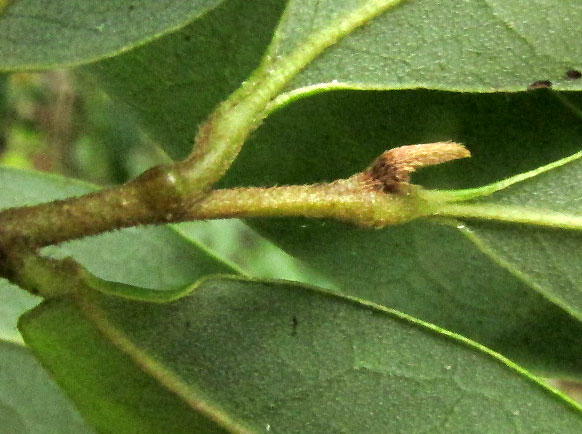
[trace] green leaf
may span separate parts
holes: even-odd
[[[14,434],[36,434],[59,433],[82,434],[94,432],[84,422],[73,405],[37,361],[29,350],[24,347],[24,342],[16,327],[17,320],[19,316],[39,303],[41,299],[28,294],[5,281],[1,281],[0,287],[0,432]]]
[[[23,344],[22,338],[16,327],[17,321],[21,314],[37,305],[42,299],[25,292],[4,280],[0,281],[0,341],[10,342],[16,344]]]
[[[199,125],[212,111],[216,105],[239,87],[240,83],[248,77],[258,64],[269,42],[285,2],[277,0],[229,0],[183,29],[126,54],[83,68],[97,79],[110,94],[127,102],[135,109],[146,130],[152,134],[173,157],[180,158],[188,154],[193,146],[193,139]]]
[[[576,159],[478,200],[445,207],[447,215],[453,211],[461,219],[485,213],[492,221],[468,220],[464,232],[498,263],[576,317],[582,320],[582,232],[582,202],[578,191],[582,181],[582,160]],[[515,224],[503,224],[494,220],[515,220]],[[518,225],[526,218],[535,224],[529,225]],[[535,222],[547,223],[547,227],[536,226]]]
[[[41,0],[19,0],[10,2],[4,9],[0,9],[0,70],[44,69],[82,64],[116,55],[151,41],[188,24],[219,4],[223,0],[192,0],[181,2],[166,0],[136,0],[121,3],[114,0],[106,0],[98,2],[87,0],[63,3],[59,2],[45,2]]]
[[[468,145],[474,158],[424,170],[416,175],[413,181],[430,187],[451,188],[480,186],[539,166],[578,151],[582,136],[582,123],[548,91],[511,95],[465,95],[426,91],[383,93],[339,92],[319,95],[287,107],[270,118],[246,146],[221,186],[293,184],[329,181],[348,176],[364,167],[385,149],[400,145],[452,139]],[[379,230],[363,230],[332,222],[284,219],[253,221],[252,225],[287,251],[323,274],[342,291],[400,310],[471,338],[540,373],[577,378],[582,375],[582,327],[579,322],[488,258],[462,235],[464,228],[444,227],[420,222]]]
[[[430,187],[451,188],[479,186],[519,173],[578,151],[582,130],[579,120],[547,92],[539,91],[517,96],[495,95],[472,96],[418,91],[357,95],[347,92],[317,96],[290,106],[277,113],[252,137],[222,186],[288,184],[327,181],[350,175],[366,166],[383,150],[398,145],[452,139],[465,143],[475,154],[474,162],[464,161],[420,173],[415,179]],[[421,293],[412,299],[399,295],[401,288],[386,289],[392,275],[408,267],[395,260],[392,269],[376,258],[393,258],[392,246],[399,246],[414,237],[409,233],[362,236],[345,255],[337,250],[342,238],[361,235],[340,235],[340,230],[321,229],[323,246],[309,239],[314,224],[296,221],[290,224],[261,223],[264,232],[345,289],[360,292],[361,283],[336,278],[352,266],[370,275],[375,299],[431,321],[444,320],[440,324],[484,343],[532,368],[574,377],[580,374],[579,324],[536,294],[528,295],[529,287],[502,271],[498,288],[515,294],[486,297],[490,302],[476,307],[477,296],[488,293],[489,286],[481,286],[480,263],[496,272],[500,270],[453,231],[439,228],[433,236],[448,241],[459,254],[475,262],[465,277],[428,286],[434,288],[448,288],[452,298],[460,297],[461,310],[445,305],[441,313],[433,309],[439,290],[422,292],[422,284],[434,281],[427,277],[410,286]],[[230,1],[183,30],[128,54],[95,65],[93,70],[110,92],[133,105],[146,126],[176,157],[188,153],[198,122],[257,65],[278,13],[267,0],[259,5],[264,14],[257,22],[254,6],[242,1]],[[460,61],[435,62],[441,67],[473,68],[468,73],[451,71],[444,77],[459,83],[490,76],[492,70],[505,74],[506,65],[523,88],[535,78],[528,76],[540,68],[524,63],[541,61],[531,50],[517,60],[500,51],[499,34],[519,39],[490,9],[487,16],[485,2],[466,2],[453,8],[411,0],[391,10],[338,43],[337,47],[364,36],[382,20],[396,19],[404,26],[403,10],[422,12],[421,6],[439,12],[430,22],[436,34],[453,35],[446,46],[461,49]],[[470,23],[468,36],[485,31],[487,38],[459,36],[464,26],[448,24],[462,20]],[[302,3],[290,3],[283,22],[294,19]],[[500,313],[505,305],[519,313],[511,324]],[[305,71],[326,71],[316,66],[336,48],[329,49]],[[409,47],[434,51],[439,44],[421,44],[418,39]],[[221,50],[214,49],[212,34],[221,28]],[[534,331],[530,322],[542,312],[547,312]],[[487,44],[478,51],[461,50],[481,41]],[[559,18],[565,1],[548,13]],[[281,27],[279,45],[290,42]],[[563,94],[579,105],[582,101],[574,94]],[[332,7],[340,2],[322,2],[321,6]],[[155,74],[141,72],[145,63]],[[313,9],[307,5],[302,11],[313,16]],[[369,250],[369,238],[373,239],[376,251]],[[405,50],[395,39],[390,46]],[[471,316],[462,310],[473,304]],[[343,1],[344,13],[353,3]],[[415,61],[422,62],[426,56],[414,55]],[[475,8],[471,13],[459,14],[465,8]],[[478,57],[489,63],[470,63]],[[371,68],[370,78],[382,72]],[[166,53],[179,53],[180,61]],[[416,38],[417,28],[407,33]],[[194,47],[191,41],[206,41]],[[450,257],[449,270],[456,269]],[[571,61],[567,68],[579,68]],[[505,296],[515,304],[506,305]],[[417,77],[417,86],[426,84]],[[466,291],[467,281],[474,290]],[[406,83],[390,87],[409,87]],[[548,69],[557,65],[548,61]],[[418,270],[412,261],[411,270]]]
[[[156,297],[155,291],[167,291],[191,284],[206,274],[232,272],[233,268],[216,258],[199,246],[185,238],[169,227],[158,226],[145,228],[131,228],[66,243],[57,247],[45,248],[44,252],[58,258],[71,256],[85,266],[90,272],[103,279],[152,289],[152,297]],[[31,172],[2,168],[0,172],[0,204],[1,208],[35,204],[41,202],[83,194],[95,190],[94,186],[66,178]]]
[[[167,388],[145,374],[126,354],[122,354],[85,319],[71,301],[61,299],[48,302],[26,315],[21,327],[27,343],[46,368],[53,374],[59,384],[76,403],[81,413],[99,433],[142,433],[146,434],[163,433],[224,432],[211,421],[199,415]]]
[[[115,428],[115,432],[129,432],[125,425],[128,418],[142,428],[137,410],[149,408],[154,379],[182,402],[182,406],[159,404],[155,413],[160,419],[173,421],[171,432],[199,432],[202,418],[212,416],[216,423],[237,432],[417,432],[428,431],[461,432],[525,432],[536,426],[537,431],[578,432],[582,425],[582,415],[576,406],[561,399],[515,365],[472,342],[388,310],[298,286],[231,279],[212,278],[203,282],[191,295],[166,305],[134,302],[103,296],[82,300],[54,300],[26,315],[20,326],[26,340],[78,403],[85,415],[104,430]],[[124,392],[123,406],[109,398],[110,415],[98,408],[100,395],[115,397]],[[168,432],[167,426],[148,424],[142,432]],[[188,404],[193,410],[189,419],[177,412]],[[146,393],[131,384],[131,380],[149,384]],[[130,414],[112,418],[121,408]]]
[[[581,70],[582,47],[571,42],[582,37],[582,28],[576,24],[582,22],[582,6],[575,0],[552,2],[545,0],[528,1],[526,5],[520,0],[484,0],[450,3],[428,0],[406,1],[370,20],[368,24],[350,33],[324,52],[292,81],[285,95],[279,97],[277,105],[302,94],[336,88],[380,89],[427,88],[478,92],[523,91],[533,82],[550,80],[554,88],[580,90],[582,83],[567,79],[566,71],[573,69]],[[396,2],[390,0],[346,1],[291,1],[278,30],[271,55],[284,57],[316,38],[327,29],[335,27],[362,9],[381,8]]]
[[[72,404],[39,364],[28,350],[18,345],[0,341],[0,429],[1,433],[20,434],[46,434],[50,433],[69,434],[89,434],[95,432],[88,427]]]

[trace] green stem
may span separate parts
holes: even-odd
[[[522,173],[517,175],[482,187],[469,189],[445,191],[435,190],[425,190],[422,194],[427,201],[436,202],[457,202],[475,199],[487,196],[521,182],[557,168],[578,159],[582,157],[582,150],[572,155],[527,172]]]
[[[504,205],[480,204],[449,204],[442,205],[432,213],[436,216],[444,216],[462,218],[486,220],[500,222],[512,223],[572,230],[582,230],[582,216],[569,215],[556,212],[551,212],[542,210]]]
[[[238,154],[245,140],[252,131],[257,128],[269,111],[269,104],[297,74],[326,49],[343,37],[375,17],[404,0],[373,0],[343,16],[334,20],[327,26],[309,37],[290,53],[280,58],[274,55],[277,38],[273,42],[261,64],[241,88],[222,104],[200,129],[196,139],[195,149],[188,159],[177,165],[177,171],[183,184],[188,191],[205,190],[223,176]]]
[[[429,214],[429,205],[419,197],[417,190],[409,185],[408,194],[388,194],[368,186],[366,174],[361,173],[350,178],[326,184],[264,188],[245,188],[214,190],[201,197],[196,195],[178,201],[169,196],[166,203],[157,203],[158,191],[172,191],[159,183],[160,173],[172,173],[156,171],[149,179],[139,179],[118,189],[105,190],[85,196],[47,203],[35,206],[10,209],[1,213],[0,239],[6,251],[18,245],[33,249],[115,229],[143,224],[161,224],[206,219],[241,217],[280,217],[301,216],[315,218],[333,218],[363,226],[379,227],[404,222],[419,216]],[[147,195],[151,190],[155,192],[150,201]]]
[[[242,218],[257,217],[289,217],[332,218],[364,227],[381,227],[405,222],[428,213],[429,206],[412,190],[406,195],[390,194],[362,187],[356,177],[331,183],[300,186],[287,186],[264,189],[260,188],[245,188],[229,190],[215,190],[196,204],[189,214],[190,219],[204,219],[236,217]]]

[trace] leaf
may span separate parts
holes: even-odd
[[[64,3],[38,0],[16,0],[0,10],[0,70],[22,70],[54,68],[81,64],[116,55],[151,41],[179,28],[200,17],[219,4],[222,0],[192,0],[185,2],[146,0],[137,0],[122,3],[112,0],[96,2],[86,0]]]
[[[419,91],[357,96],[347,92],[315,96],[275,113],[247,144],[222,186],[293,184],[327,181],[348,176],[363,168],[385,149],[399,145],[453,139],[466,144],[473,152],[474,160],[425,171],[417,175],[416,180],[429,187],[452,188],[480,186],[536,167],[578,151],[582,129],[577,119],[547,92],[539,91],[513,96],[489,95],[473,96]],[[390,246],[404,242],[413,236],[407,232],[384,238],[376,232],[367,236],[322,228],[322,236],[315,235],[313,225],[303,221],[261,223],[264,232],[293,254],[305,260],[341,287],[360,295],[361,282],[343,276],[353,267],[368,276],[372,285],[365,290],[373,301],[395,307],[473,338],[540,372],[576,377],[580,375],[580,325],[539,296],[528,294],[527,286],[501,271],[497,296],[491,296],[480,306],[473,305],[491,290],[490,285],[482,286],[482,266],[497,274],[500,270],[450,230],[440,229],[432,236],[457,246],[460,255],[476,259],[464,277],[439,283],[428,277],[432,291],[413,286],[419,294],[411,299],[402,294],[402,288],[386,289],[386,281],[401,268],[397,260],[392,269],[378,258],[393,258]],[[258,23],[254,19],[254,8],[232,1],[182,31],[133,52],[94,66],[93,73],[101,76],[108,90],[136,107],[147,129],[170,146],[173,156],[183,156],[189,151],[197,123],[226,95],[207,90],[216,82],[208,81],[204,92],[186,86],[195,67],[184,67],[163,53],[188,53],[183,57],[204,66],[205,77],[225,77],[217,72],[226,66],[205,52],[202,56],[189,51],[184,39],[191,34],[194,40],[210,40],[210,30],[219,27],[226,33],[222,39],[234,42],[221,48],[224,53],[237,53],[239,41],[253,61],[245,66],[225,69],[229,72],[241,70],[239,75],[232,78],[232,90],[259,61],[262,45],[252,43],[258,39],[264,45],[277,14],[268,15]],[[460,301],[449,305],[439,301],[438,287]],[[139,72],[144,59],[157,68],[155,77]],[[359,237],[359,242],[350,243],[348,252],[340,252],[341,238]],[[508,315],[500,315],[507,307],[519,313],[510,324]],[[239,16],[238,26],[228,25],[227,17]],[[576,94],[564,94],[575,104],[582,104]],[[160,85],[160,73],[166,82],[180,85]],[[456,268],[451,259],[449,269],[451,275]],[[472,282],[473,291],[466,290],[467,282]],[[370,252],[370,241],[376,246],[376,251]],[[540,314],[543,321],[531,324]],[[258,37],[250,37],[255,27]],[[386,17],[399,11],[394,8]],[[417,270],[414,260],[409,266]],[[270,10],[265,2],[262,10]],[[473,306],[469,315],[466,306]],[[242,56],[234,58],[237,65]]]
[[[516,95],[464,95],[425,91],[385,93],[340,92],[319,95],[285,108],[272,116],[248,143],[224,180],[221,186],[295,184],[327,181],[348,176],[364,167],[385,149],[404,144],[429,142],[450,139],[466,144],[473,153],[473,159],[423,170],[412,181],[431,187],[452,188],[479,186],[543,165],[578,150],[582,131],[582,124],[547,91]],[[579,378],[582,373],[582,329],[580,323],[492,261],[461,235],[463,228],[442,227],[421,222],[379,230],[361,230],[332,222],[283,219],[249,222],[287,251],[323,274],[344,292],[394,308],[471,338],[544,375]]]
[[[470,218],[476,211],[491,214],[492,221],[477,221],[469,219],[463,231],[497,262],[554,302],[578,318],[582,320],[582,237],[580,220],[582,222],[582,204],[579,193],[579,187],[582,183],[582,160],[576,159],[495,193],[465,204],[446,206],[451,211],[457,209],[456,213],[462,220],[464,215]],[[536,221],[549,223],[547,227],[531,225],[505,224],[493,221],[507,218],[521,220],[527,218]]]
[[[197,411],[187,420],[172,406],[159,406],[155,413],[159,418],[173,421],[171,432],[197,432],[195,416],[212,414],[216,422],[237,432],[412,432],[433,431],[456,432],[524,432],[522,428],[535,426],[538,431],[578,432],[582,424],[581,411],[548,390],[521,369],[476,344],[388,310],[298,286],[231,279],[214,278],[204,281],[191,295],[171,303],[159,305],[102,296],[83,300],[54,300],[26,315],[20,325],[27,342],[78,402],[86,415],[104,430],[116,426],[115,432],[125,432],[126,416],[114,419],[94,407],[103,388],[109,396],[117,396],[105,387],[119,388],[116,381],[143,375],[145,382],[157,381]],[[145,394],[123,380],[125,411],[147,407],[151,389]],[[104,377],[103,372],[114,365],[120,376]],[[149,432],[168,432],[167,428],[150,426]],[[73,345],[75,357],[67,357]],[[101,378],[110,378],[106,385],[100,383]],[[77,350],[80,340],[87,345]],[[72,371],[80,378],[69,377]]]
[[[215,106],[237,88],[251,73],[258,64],[270,40],[284,3],[278,0],[229,0],[183,29],[126,54],[91,65],[83,69],[97,79],[110,94],[127,102],[135,109],[146,130],[152,134],[172,157],[179,158],[186,156],[193,146],[193,139],[199,124],[211,113]]]
[[[484,0],[449,3],[424,0],[398,2],[398,6],[381,14],[362,27],[345,36],[325,51],[292,81],[286,93],[277,100],[279,105],[302,94],[337,88],[383,89],[425,88],[477,92],[524,91],[534,82],[550,81],[553,88],[564,90],[581,89],[581,83],[569,80],[565,72],[573,68],[581,70],[582,47],[571,42],[582,37],[582,28],[576,24],[582,21],[582,6],[576,0],[568,0],[557,3],[546,0],[529,1],[525,7],[520,0]],[[276,34],[276,44],[270,54],[274,56],[288,56],[295,50],[309,44],[327,29],[336,27],[361,9],[381,8],[396,2],[389,0],[348,1],[338,2],[333,0],[313,1],[291,1]]]
[[[18,345],[0,341],[0,429],[2,433],[19,434],[44,434],[48,433],[71,434],[89,434],[94,432],[84,422],[75,408],[28,350]]]
[[[24,347],[24,342],[15,325],[19,316],[39,303],[41,298],[32,296],[2,280],[0,284],[0,427],[0,431],[12,434],[32,434],[59,433],[84,434],[93,432],[84,422],[73,405],[35,359],[31,352]]]
[[[31,295],[4,280],[0,282],[0,341],[8,342],[16,344],[23,344],[22,338],[16,327],[17,320],[21,314],[37,305],[42,299]]]
[[[81,413],[99,433],[162,433],[223,432],[210,421],[196,414],[181,400],[165,387],[144,374],[126,355],[119,352],[85,319],[70,301],[61,299],[49,302],[24,317],[26,325],[21,326],[27,343],[60,385],[76,403]]]
[[[359,96],[347,92],[316,96],[283,109],[274,115],[250,140],[223,186],[288,184],[327,181],[350,175],[364,167],[386,148],[405,144],[454,139],[467,144],[475,156],[473,161],[427,170],[414,178],[428,187],[453,188],[480,186],[533,168],[578,151],[582,129],[576,117],[558,103],[549,92],[537,91],[515,96],[497,95],[472,96],[418,91],[368,94]],[[361,237],[343,257],[335,246],[342,245],[337,230],[321,229],[322,245],[309,241],[314,227],[304,221],[287,224],[261,223],[263,230],[292,253],[310,262],[312,266],[348,291],[360,291],[361,283],[335,278],[354,266],[369,274],[375,293],[373,300],[394,306],[430,321],[445,320],[441,325],[472,337],[532,368],[565,375],[580,375],[577,323],[537,295],[527,295],[529,287],[501,271],[498,290],[510,291],[514,296],[501,293],[482,306],[473,306],[471,316],[465,311],[491,289],[474,282],[482,279],[481,262],[494,273],[500,270],[450,229],[439,229],[432,236],[450,243],[462,255],[474,262],[465,278],[433,284],[435,288],[449,288],[454,299],[460,292],[462,310],[446,305],[438,316],[433,307],[438,294],[413,285],[420,294],[413,299],[398,295],[402,288],[387,291],[385,283],[400,268],[396,259],[393,268],[385,268],[379,258],[393,258],[392,245],[400,246],[413,236],[403,232],[381,243],[376,232],[372,237],[377,250],[370,251],[368,236]],[[184,156],[190,149],[196,125],[229,91],[215,92],[216,83],[228,82],[231,90],[257,65],[277,15],[268,1],[260,5],[265,14],[257,23],[254,7],[244,8],[246,2],[230,1],[182,31],[120,57],[95,65],[95,69],[110,92],[133,105],[148,129],[169,148],[173,156]],[[428,9],[441,8],[439,17],[458,13],[463,7],[483,11],[485,2],[471,2],[450,8],[418,1],[405,3],[377,18],[382,20],[402,13],[403,9],[425,5]],[[514,33],[495,18],[493,24],[477,23],[484,15],[470,13],[453,17],[475,25],[468,28],[475,33],[487,30],[487,35]],[[221,41],[230,41],[221,47],[219,59],[209,56],[218,51],[197,46],[199,54],[189,51],[188,36],[195,36],[192,40],[208,41],[217,27],[223,31]],[[480,62],[475,68],[479,74],[449,74],[460,82],[480,75],[484,68]],[[509,326],[499,307],[522,313]],[[340,41],[337,46],[367,32],[376,25],[376,21]],[[497,52],[497,39],[489,62],[491,67],[506,54]],[[434,18],[431,23],[441,31],[451,20]],[[304,72],[312,70],[336,48],[330,48]],[[479,43],[480,38],[454,37],[464,45]],[[192,76],[193,67],[187,67],[189,59],[201,68],[201,76]],[[514,76],[522,77],[536,70],[529,65]],[[540,312],[547,312],[533,331],[532,318],[539,318]],[[166,53],[184,53],[182,64]],[[295,13],[301,3],[290,3],[287,14]],[[563,94],[575,104],[582,102],[575,94]],[[449,27],[444,34],[458,33],[463,26]],[[539,59],[528,55],[518,60],[521,64]],[[156,74],[142,74],[144,61]],[[229,58],[234,67],[227,68],[219,60]],[[562,4],[550,13],[560,18]],[[374,269],[364,267],[369,256]],[[454,261],[450,257],[449,270],[456,270]],[[557,342],[571,342],[563,345],[555,352]],[[474,291],[466,291],[467,282],[474,286]],[[350,232],[342,237],[360,237]],[[229,24],[236,15],[238,25]],[[314,11],[308,7],[304,8],[306,15]],[[329,7],[340,3],[323,2]],[[248,63],[240,62],[244,58],[253,59]],[[505,296],[514,302],[506,305]],[[371,69],[370,78],[379,71]],[[411,46],[419,48],[419,39]],[[207,77],[220,77],[215,82]],[[245,56],[236,56],[243,49]]]

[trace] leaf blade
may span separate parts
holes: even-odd
[[[368,432],[386,432],[386,428],[412,431],[437,427],[465,432],[493,426],[502,432],[519,431],[515,425],[532,423],[539,427],[549,423],[547,418],[560,417],[555,423],[567,432],[578,428],[582,420],[578,410],[568,406],[529,378],[518,376],[512,363],[481,352],[480,346],[455,338],[400,314],[303,287],[235,279],[213,278],[206,280],[189,296],[172,303],[161,305],[121,301],[107,296],[86,300],[80,310],[98,329],[151,374],[161,367],[158,378],[171,374],[187,389],[180,391],[186,399],[203,398],[210,404],[216,403],[236,420],[240,420],[252,430],[260,431],[266,428],[288,432],[326,432],[339,428],[351,430],[364,426]],[[21,324],[27,338],[43,333],[43,328],[34,325],[35,318],[31,315]],[[478,420],[467,418],[466,411],[486,405],[489,410]],[[516,386],[518,391],[508,406],[498,406]],[[491,380],[507,382],[513,386],[503,389],[491,384]],[[456,414],[447,420],[445,408]],[[382,399],[389,390],[390,404]],[[457,400],[462,395],[464,404]]]
[[[19,345],[23,345],[24,343],[16,327],[18,317],[23,313],[40,303],[41,299],[25,292],[6,281],[0,281],[0,341]]]
[[[452,6],[428,1],[404,2],[398,7],[375,18],[369,25],[346,37],[325,52],[295,78],[287,90],[273,105],[279,106],[301,95],[328,90],[350,88],[364,90],[423,88],[471,92],[522,91],[536,81],[550,81],[550,86],[562,90],[579,90],[581,85],[566,78],[566,71],[574,67],[581,68],[578,61],[580,53],[567,42],[571,36],[568,23],[582,16],[582,11],[575,1],[562,3],[559,7],[545,8],[543,0],[528,3],[528,8],[522,9],[519,1],[493,1],[461,2]],[[291,2],[279,29],[277,54],[285,55],[289,48],[306,39],[314,24],[328,23],[330,18],[354,2]],[[528,23],[546,20],[556,32],[551,35]]]
[[[78,1],[64,6],[58,3],[47,3],[35,0],[26,0],[9,3],[0,16],[0,71],[45,69],[83,64],[122,53],[184,26],[219,4],[222,0],[199,0],[183,2],[136,0],[128,5],[109,0],[96,3],[88,1]]]
[[[80,412],[99,432],[133,433],[138,432],[149,433],[186,432],[196,429],[202,432],[225,432],[210,421],[193,414],[183,402],[162,386],[146,376],[124,355],[112,349],[112,345],[87,323],[71,301],[54,300],[21,317],[20,328],[29,346],[77,404]],[[58,324],[65,325],[69,332],[64,333]],[[66,372],[59,371],[66,365]]]
[[[63,393],[26,348],[0,340],[0,424],[2,431],[17,434],[43,434],[53,432],[68,434],[90,434],[95,432],[82,419],[72,402]]]

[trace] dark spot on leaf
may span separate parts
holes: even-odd
[[[551,88],[552,84],[553,83],[549,80],[539,80],[532,83],[528,86],[528,89],[531,90],[546,88]]]
[[[192,37],[190,36],[192,35],[187,34],[185,35],[184,36],[184,40],[188,42],[190,42]]]
[[[292,318],[292,330],[291,334],[292,336],[296,336],[297,332],[298,321],[296,316],[294,315]]]
[[[129,5],[128,9],[129,9],[130,12],[134,10],[135,8],[135,6],[133,5]]]
[[[190,329],[191,327],[191,323],[190,321],[186,321],[184,322],[184,326],[186,329]]]
[[[565,79],[570,80],[577,80],[581,78],[582,78],[582,72],[579,71],[574,69],[571,69],[567,71],[565,75]]]

